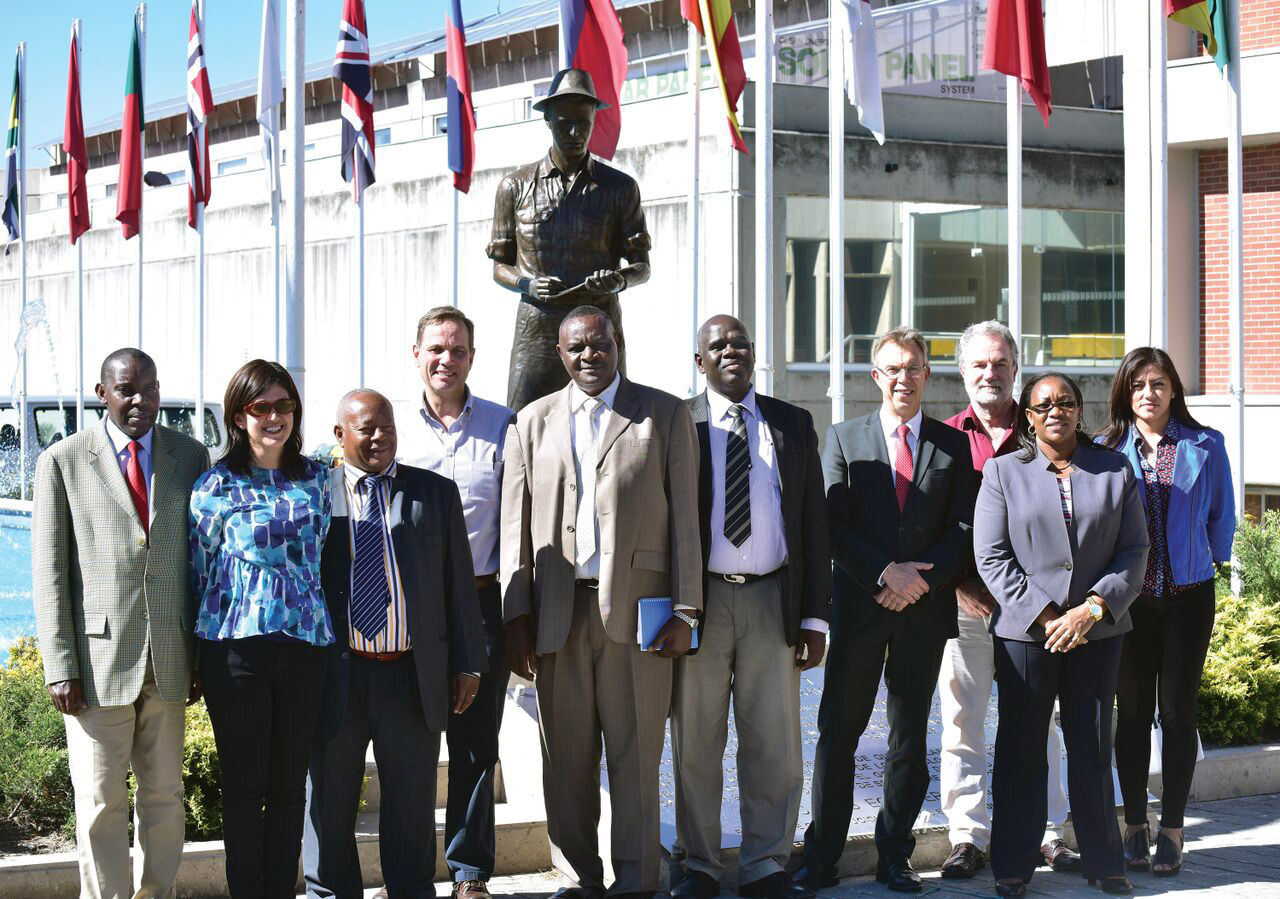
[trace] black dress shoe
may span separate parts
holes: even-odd
[[[673,899],[710,899],[720,894],[719,883],[709,875],[703,872],[691,869],[686,869],[683,877],[670,892]]]
[[[941,868],[941,877],[947,879],[967,879],[972,877],[985,866],[986,858],[985,853],[978,849],[973,843],[963,842],[954,847]]]
[[[1126,895],[1131,894],[1134,889],[1127,877],[1122,875],[1100,877],[1100,889],[1104,892],[1109,894]],[[1099,879],[1089,875],[1087,879],[1090,886],[1094,885]]]
[[[784,872],[776,872],[765,877],[739,886],[737,891],[740,896],[752,899],[814,899],[816,893],[811,889],[796,882]]]
[[[1123,844],[1123,849],[1126,868],[1131,871],[1148,871],[1150,867],[1150,856],[1151,852],[1148,828],[1144,825],[1141,830],[1135,831],[1125,838]]]
[[[885,885],[891,890],[897,892],[921,892],[924,886],[921,879],[911,866],[909,859],[882,859],[877,864],[876,880]]]
[[[1005,879],[996,881],[996,891],[998,896],[1019,897],[1025,896],[1026,890],[1026,882],[1018,879]]]
[[[812,891],[816,891],[820,889],[833,887],[839,885],[839,877],[834,866],[818,866],[808,862],[792,875],[793,882]]]
[[[1056,872],[1071,872],[1080,870],[1081,859],[1080,855],[1069,848],[1063,840],[1055,839],[1041,846],[1041,854],[1044,862]]]

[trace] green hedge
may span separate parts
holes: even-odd
[[[1233,597],[1221,581],[1218,592],[1217,617],[1200,689],[1198,724],[1204,742],[1221,745],[1251,744],[1280,737],[1280,511],[1268,512],[1261,523],[1247,518],[1238,528],[1235,546],[1243,586],[1241,597]]]
[[[62,717],[52,704],[45,687],[41,659],[34,638],[23,638],[10,647],[8,665],[0,669],[0,821],[10,838],[21,840],[58,832],[73,838],[75,828],[72,790],[68,771],[65,733]],[[203,701],[187,708],[183,776],[186,812],[186,839],[220,839],[222,826],[220,772],[211,725]]]

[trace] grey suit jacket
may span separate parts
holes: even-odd
[[[1028,642],[1044,641],[1044,631],[1034,620],[1052,602],[1064,610],[1081,604],[1091,592],[1104,598],[1109,612],[1087,633],[1090,641],[1124,634],[1133,627],[1127,609],[1140,590],[1145,571],[1149,545],[1145,515],[1136,480],[1123,455],[1082,440],[1072,460],[1073,528],[1069,531],[1064,520],[1056,477],[1042,453],[1029,462],[1021,461],[1021,451],[991,459],[985,465],[974,520],[974,548],[978,571],[999,605],[992,619],[992,632],[1003,638]]]
[[[668,393],[622,378],[603,430],[596,480],[596,508],[600,534],[599,602],[606,633],[617,643],[636,643],[638,598],[669,595],[677,604],[702,609],[702,559],[699,532],[698,491],[699,451],[693,421],[684,402]],[[567,640],[574,613],[576,476],[571,439],[570,385],[525,407],[508,430],[502,500],[501,563],[504,622],[532,614],[536,629],[536,651],[541,655],[559,650]]]
[[[157,686],[166,702],[184,702],[189,690],[194,661],[195,602],[189,578],[187,509],[194,480],[209,467],[208,451],[194,439],[158,425],[154,428],[149,535],[139,520],[103,422],[52,445],[37,461],[32,522],[33,596],[46,683],[81,679],[86,703],[91,707],[131,704],[141,693],[149,647]]]

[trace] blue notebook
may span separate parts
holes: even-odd
[[[661,629],[673,616],[673,600],[669,597],[645,597],[638,600],[637,640],[642,651],[649,651],[651,645]],[[693,629],[691,648],[698,648],[698,629]]]

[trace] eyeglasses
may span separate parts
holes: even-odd
[[[1065,413],[1069,413],[1075,411],[1081,405],[1071,398],[1054,402],[1047,402],[1035,405],[1029,406],[1029,410],[1041,416],[1046,415],[1055,408]]]
[[[913,380],[919,377],[923,372],[927,366],[913,364],[904,367],[894,366],[883,367],[877,366],[872,366],[878,371],[890,380],[894,380],[901,374],[905,373],[909,379]]]
[[[244,407],[244,411],[255,418],[262,418],[267,416],[273,411],[281,415],[293,413],[297,407],[297,403],[289,398],[283,398],[273,402],[262,400],[251,403]]]

